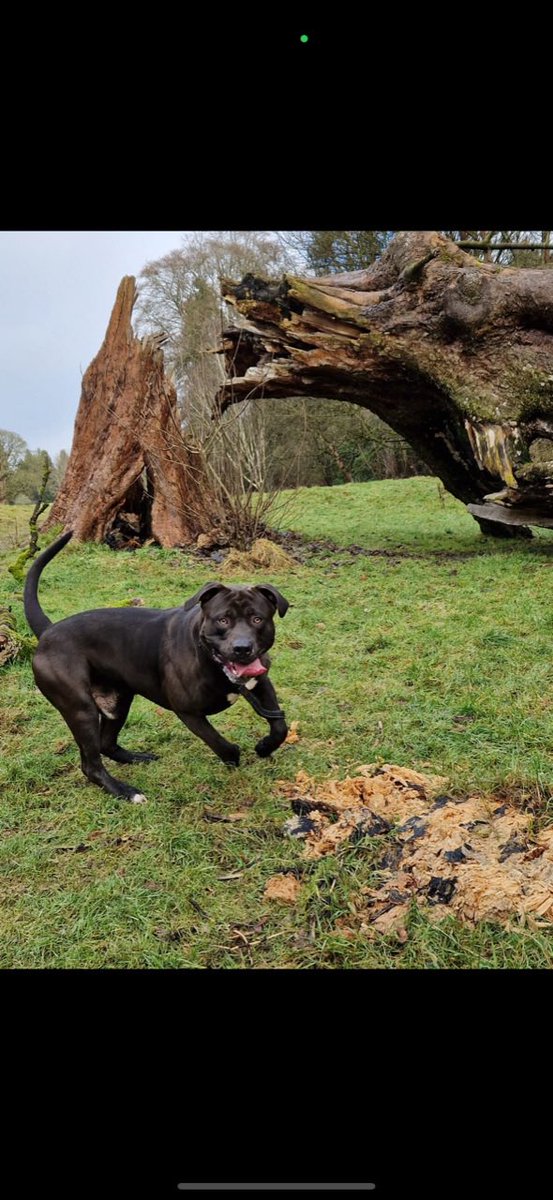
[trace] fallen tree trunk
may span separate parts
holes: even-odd
[[[380,260],[367,270],[312,279],[287,275],[276,284],[249,275],[239,284],[223,282],[223,295],[243,316],[242,328],[226,330],[223,342],[228,378],[217,399],[218,411],[248,397],[314,397],[345,400],[370,409],[407,440],[451,493],[466,504],[486,534],[529,537],[528,524],[549,524],[553,514],[553,271],[547,268],[511,268],[478,261],[436,232],[398,233]]]
[[[84,374],[71,453],[64,478],[45,527],[61,523],[66,529],[73,528],[76,539],[136,545],[150,538],[165,547],[187,545],[212,528],[219,520],[218,507],[208,483],[201,451],[181,436],[175,388],[165,376],[161,337],[136,338],[130,321],[136,297],[134,276],[122,279],[102,347]]]

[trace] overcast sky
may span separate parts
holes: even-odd
[[[120,279],[125,275],[138,275],[145,264],[179,247],[188,234],[176,231],[152,232],[0,232],[0,428],[16,432],[25,439],[31,450],[46,449],[53,457],[60,449],[70,450],[81,385],[81,377],[102,343]]]

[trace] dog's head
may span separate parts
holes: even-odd
[[[219,582],[205,585],[185,603],[184,610],[188,611],[197,605],[201,606],[200,642],[210,655],[223,669],[229,678],[239,680],[264,674],[267,669],[260,661],[259,656],[268,651],[274,642],[275,634],[273,619],[276,611],[283,618],[289,606],[287,601],[275,587],[265,584],[247,587],[225,586]]]

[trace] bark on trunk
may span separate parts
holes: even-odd
[[[223,283],[224,298],[242,313],[243,328],[226,330],[223,347],[229,377],[217,400],[220,410],[251,395],[269,398],[304,396],[346,400],[372,410],[407,440],[451,493],[464,502],[487,534],[529,537],[528,524],[550,524],[553,513],[553,270],[546,268],[511,268],[477,260],[436,232],[406,232],[398,234],[380,259],[369,270],[310,279],[287,275],[276,284],[249,275],[239,284]]]
[[[76,419],[72,449],[63,482],[46,525],[61,524],[82,541],[107,541],[116,546],[121,536],[134,537],[134,545],[149,538],[166,547],[186,545],[217,524],[219,514],[205,475],[201,452],[182,438],[177,411],[175,386],[165,377],[161,337],[139,339],[133,333],[131,318],[136,297],[135,278],[128,276],[122,279],[103,344],[83,377],[80,402]]]

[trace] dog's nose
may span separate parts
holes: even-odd
[[[247,655],[251,653],[253,648],[252,642],[244,639],[237,639],[233,644],[233,653],[237,655]]]

